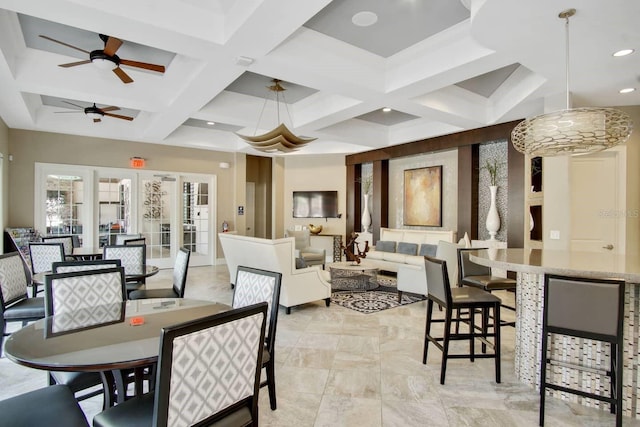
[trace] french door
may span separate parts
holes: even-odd
[[[114,244],[117,234],[141,234],[146,239],[148,263],[163,268],[172,268],[179,248],[183,246],[191,250],[190,266],[212,265],[215,258],[215,197],[216,180],[214,175],[185,174],[112,168],[97,168],[69,165],[57,165],[37,163],[35,181],[34,227],[43,234],[74,234],[85,248]]]

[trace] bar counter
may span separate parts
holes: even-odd
[[[625,280],[623,397],[623,414],[628,417],[640,418],[640,371],[638,367],[640,356],[639,338],[640,316],[640,262],[637,257],[597,253],[531,249],[487,249],[470,252],[470,260],[482,265],[517,272],[516,303],[515,372],[518,380],[539,390],[541,354],[543,294],[544,274],[551,274],[596,278],[612,278]],[[553,349],[555,357],[562,356],[566,362],[584,365],[594,361],[600,366],[609,366],[609,347],[587,340],[563,337],[557,337],[551,340],[549,347]],[[577,386],[599,393],[609,393],[609,380],[596,374],[585,372],[577,373],[554,366],[554,378],[562,378],[565,385]],[[565,399],[608,410],[608,405],[599,402],[570,395],[564,395]],[[563,398],[561,392],[553,392],[553,396]]]

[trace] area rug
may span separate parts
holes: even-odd
[[[398,303],[396,280],[394,277],[383,276],[379,275],[377,281],[380,286],[374,290],[366,291],[345,291],[337,290],[332,292],[331,302],[341,306],[361,313],[368,314],[377,312],[413,303],[424,300],[424,297],[412,294],[403,294],[401,303]]]

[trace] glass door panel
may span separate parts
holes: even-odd
[[[44,201],[45,221],[46,235],[72,235],[80,243],[82,243],[83,237],[83,223],[85,219],[83,210],[84,192],[84,181],[81,176],[69,175],[48,174],[46,177],[46,192]]]
[[[131,215],[131,194],[132,182],[131,178],[111,177],[107,177],[101,176],[98,182],[98,212],[99,246],[101,247],[108,244],[112,245],[116,243],[116,236],[119,234],[132,234],[135,232]]]
[[[212,204],[213,198],[211,192],[213,188],[213,181],[211,177],[203,176],[182,176],[181,185],[182,192],[181,196],[182,236],[182,246],[190,250],[190,265],[211,265],[213,257],[212,245],[214,234],[210,231],[215,230]]]
[[[151,264],[163,268],[172,268],[174,250],[172,250],[172,226],[176,221],[175,207],[176,179],[168,176],[158,177],[140,177],[140,210],[139,220],[140,226],[138,231],[145,237],[147,248],[147,261]]]

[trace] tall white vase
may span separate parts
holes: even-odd
[[[363,211],[361,219],[361,222],[362,232],[368,232],[371,225],[372,220],[371,219],[371,215],[369,211],[369,194],[365,194],[364,197],[364,204]]]
[[[495,236],[497,232],[500,228],[500,219],[497,208],[496,203],[497,186],[489,186],[490,191],[491,201],[485,225],[490,235],[490,240],[495,240]]]

